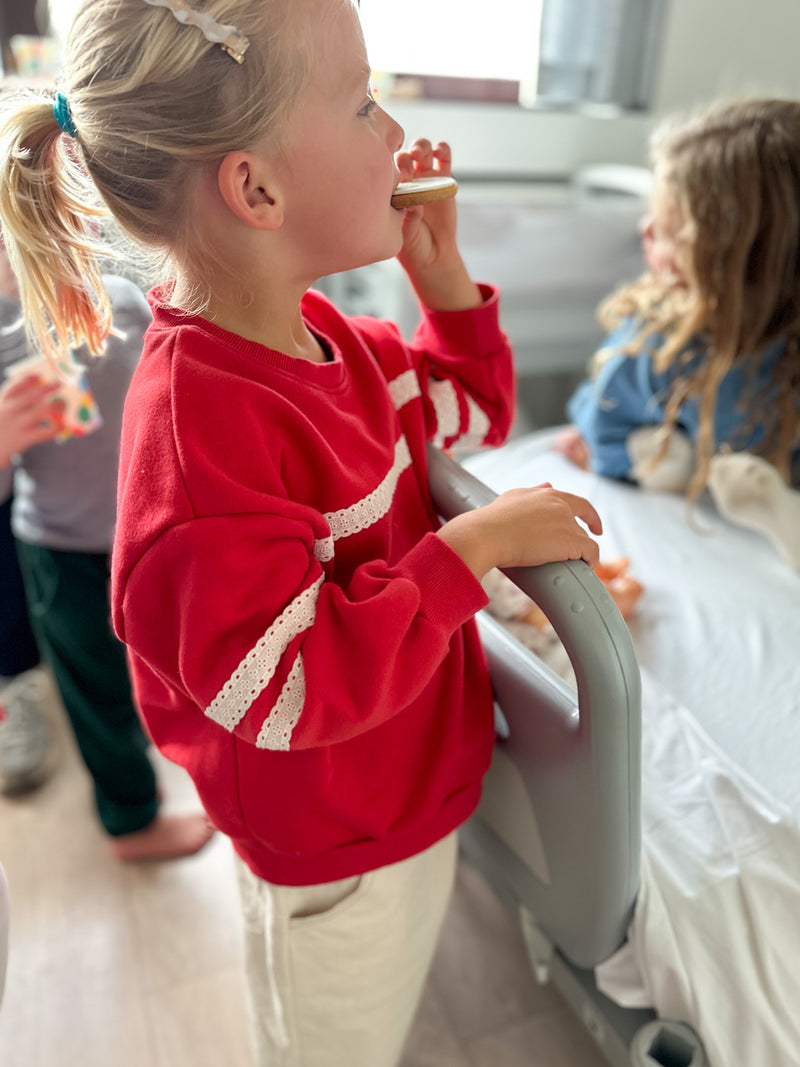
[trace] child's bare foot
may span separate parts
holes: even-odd
[[[182,858],[196,854],[208,841],[215,831],[204,814],[168,815],[159,814],[151,824],[139,831],[114,837],[111,841],[111,849],[116,858],[124,862],[135,862],[158,861]]]

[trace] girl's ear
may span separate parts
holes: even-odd
[[[270,168],[251,153],[233,152],[224,157],[218,168],[217,183],[224,202],[233,213],[248,226],[262,230],[273,230],[279,228],[283,221],[283,212]]]

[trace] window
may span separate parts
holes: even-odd
[[[376,71],[461,78],[520,80],[536,68],[540,30],[542,0],[389,0],[360,0],[360,14],[371,63]]]
[[[585,104],[608,105],[625,110],[646,110],[652,99],[658,54],[658,42],[668,0],[360,0],[361,20],[378,87],[409,96],[512,101],[535,107],[570,107]]]

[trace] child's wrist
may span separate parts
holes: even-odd
[[[478,286],[471,278],[461,261],[449,268],[439,268],[432,270],[429,274],[417,275],[411,279],[417,295],[424,306],[433,311],[459,311],[479,307],[483,302],[483,296]]]
[[[476,535],[476,512],[470,512],[452,519],[439,529],[437,533],[463,561],[479,582],[494,565],[494,558],[487,549],[487,540]]]

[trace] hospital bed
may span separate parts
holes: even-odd
[[[721,519],[704,499],[689,517],[683,499],[650,493],[578,470],[552,449],[553,431],[542,431],[459,463],[431,453],[431,489],[442,518],[488,502],[497,491],[547,481],[591,499],[604,521],[601,558],[625,556],[645,591],[630,625],[624,623],[604,587],[581,561],[507,573],[544,610],[572,660],[577,693],[485,613],[478,619],[498,703],[498,738],[480,809],[462,832],[462,847],[508,906],[519,912],[535,976],[551,980],[572,1005],[612,1067],[795,1067],[800,1061],[800,777],[796,769],[800,738],[800,575],[791,572],[766,541]]]

